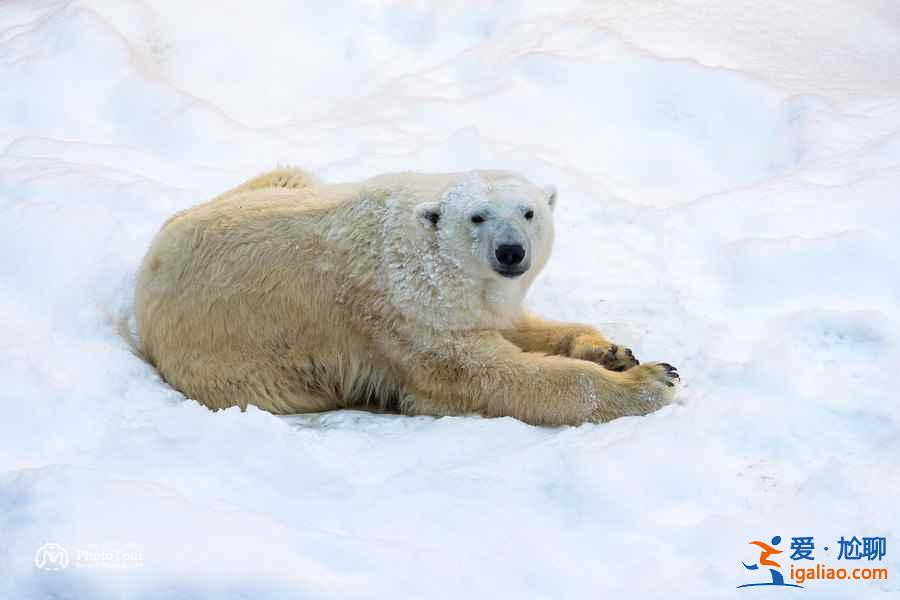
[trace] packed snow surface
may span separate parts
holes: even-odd
[[[900,8],[888,0],[527,2],[242,2],[6,0],[0,11],[0,598],[598,598],[895,597],[900,589]],[[560,189],[555,255],[528,297],[529,307],[550,317],[593,323],[643,358],[677,364],[684,380],[679,403],[646,417],[571,428],[536,428],[511,419],[402,417],[350,411],[287,417],[234,409],[214,413],[175,392],[129,351],[110,323],[131,306],[135,272],[152,236],[167,217],[279,163],[304,166],[328,181],[356,180],[382,172],[506,168]],[[758,576],[740,565],[756,559],[748,541],[813,535],[820,561],[835,567],[840,536],[885,536],[887,582],[809,582],[805,590],[736,590]],[[71,564],[55,571],[36,567],[37,552],[47,542],[66,548]]]

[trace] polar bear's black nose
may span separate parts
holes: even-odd
[[[498,261],[501,265],[508,266],[512,266],[519,265],[523,260],[525,256],[525,250],[523,246],[519,244],[502,244],[497,247],[495,254]]]

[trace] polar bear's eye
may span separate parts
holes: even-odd
[[[479,215],[475,215],[471,217],[471,222],[474,224],[479,224],[483,223],[485,220],[484,216]]]
[[[524,216],[526,220],[531,220],[534,216],[534,211],[529,209],[525,212]]]

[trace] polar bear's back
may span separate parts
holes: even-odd
[[[306,394],[308,383],[337,371],[352,378],[358,366],[328,360],[328,356],[357,356],[371,364],[372,360],[347,346],[359,345],[346,330],[336,333],[335,323],[347,322],[341,305],[334,300],[341,294],[347,249],[328,240],[334,224],[359,195],[353,186],[306,185],[297,187],[261,187],[251,182],[208,202],[182,212],[167,221],[152,243],[139,272],[135,308],[141,345],[145,356],[172,386],[212,408],[252,403],[277,413],[328,409],[321,404],[323,393]],[[306,359],[316,353],[317,362]]]

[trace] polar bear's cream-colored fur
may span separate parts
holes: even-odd
[[[353,184],[324,184],[301,170],[281,169],[258,177],[206,203],[172,216],[155,237],[139,271],[136,295],[136,315],[143,354],[173,387],[211,408],[254,405],[274,413],[297,413],[351,407],[397,410],[409,414],[511,416],[533,424],[573,424],[647,413],[669,402],[679,375],[666,363],[639,364],[629,349],[612,344],[590,326],[554,323],[524,312],[521,305],[526,291],[549,257],[553,239],[552,213],[557,199],[553,188],[541,189],[515,173],[492,171],[430,175],[413,173],[388,174]]]

